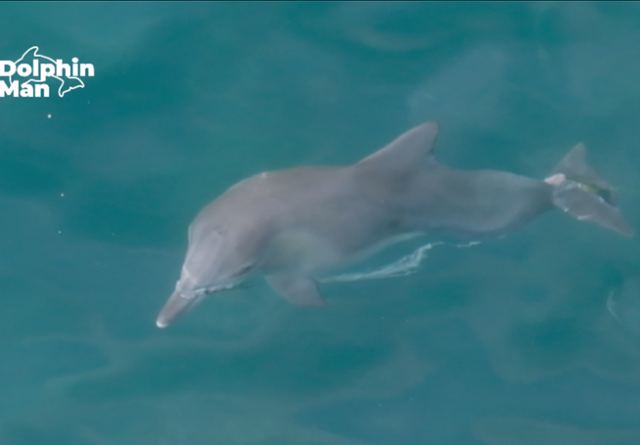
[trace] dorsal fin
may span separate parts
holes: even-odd
[[[357,165],[379,168],[392,169],[414,169],[425,165],[430,160],[436,138],[439,132],[439,126],[437,122],[427,122],[402,134],[392,142],[386,146],[358,162]]]

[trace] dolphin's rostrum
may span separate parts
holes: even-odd
[[[580,220],[593,222],[624,235],[631,236],[633,232],[616,207],[613,189],[586,164],[584,146],[580,144],[570,151],[546,180],[538,180],[500,171],[460,171],[438,164],[432,155],[435,140],[439,130],[438,123],[428,122],[410,130],[385,147],[354,165],[339,167],[309,167],[263,173],[237,183],[202,210],[189,228],[189,247],[176,288],[157,318],[157,327],[166,327],[207,295],[236,286],[252,273],[263,274],[273,290],[293,303],[314,306],[325,305],[313,277],[319,273],[361,258],[394,241],[417,234],[441,234],[469,237],[503,234],[522,226],[556,206]]]

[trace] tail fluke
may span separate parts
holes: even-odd
[[[612,186],[598,176],[592,168],[586,163],[586,147],[582,144],[578,144],[564,157],[545,181],[554,186],[552,199],[555,206],[568,213],[580,220],[594,223],[626,236],[634,236],[635,232],[626,221],[616,206],[617,199],[615,191]]]

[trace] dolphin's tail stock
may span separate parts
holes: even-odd
[[[586,162],[586,147],[582,144],[578,144],[570,150],[554,169],[551,175],[543,181],[554,186],[552,198],[554,205],[581,221],[591,222],[626,236],[634,236],[635,232],[626,221],[616,206],[617,199],[614,188],[600,177]]]

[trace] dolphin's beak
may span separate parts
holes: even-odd
[[[202,299],[198,296],[186,297],[176,290],[170,297],[160,312],[156,321],[157,328],[164,328],[166,327],[188,311],[192,307]]]

